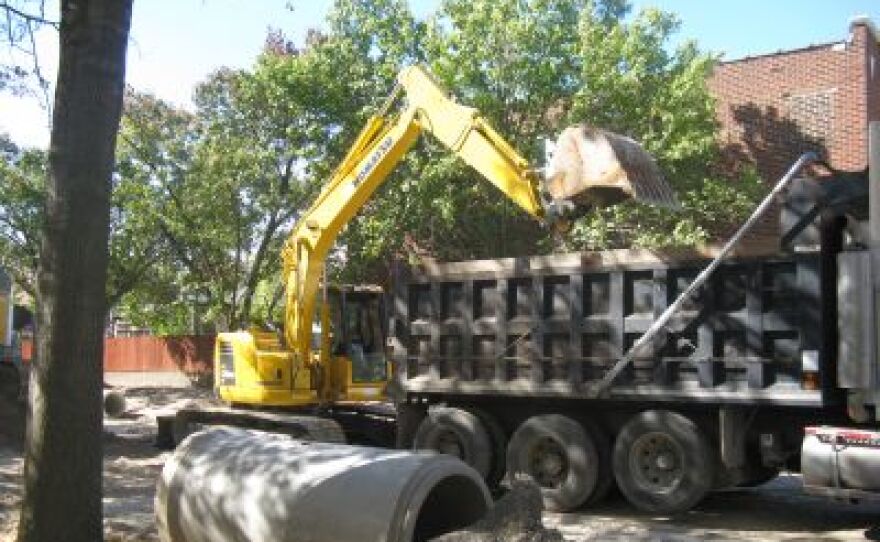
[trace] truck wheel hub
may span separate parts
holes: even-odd
[[[657,456],[656,461],[656,468],[663,470],[672,470],[674,467],[674,457],[670,454],[666,453],[662,453]]]
[[[543,487],[559,487],[566,478],[568,470],[568,461],[564,450],[555,440],[548,438],[542,438],[534,447],[531,456],[531,468],[532,474],[538,484]]]
[[[678,443],[665,433],[653,432],[642,435],[634,442],[630,450],[630,470],[637,485],[652,493],[665,493],[673,491],[681,482],[684,476],[683,453]]]

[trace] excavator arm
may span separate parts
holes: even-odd
[[[380,112],[371,118],[356,140],[351,149],[309,210],[302,217],[282,249],[283,277],[286,287],[286,308],[285,329],[287,344],[293,350],[296,363],[309,365],[313,319],[326,257],[341,230],[366,203],[424,131],[431,134],[480,173],[529,214],[542,222],[548,218],[542,199],[537,174],[529,169],[528,163],[472,108],[461,105],[452,100],[424,70],[414,66],[403,70],[399,76],[398,85]],[[397,115],[391,118],[386,113],[401,94],[406,97],[406,107]],[[329,356],[329,341],[325,339],[321,351],[322,362]],[[325,306],[321,316],[322,328],[326,330],[329,318]]]

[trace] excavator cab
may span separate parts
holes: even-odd
[[[345,286],[336,289],[331,298],[331,317],[333,321],[332,352],[333,357],[345,357],[350,365],[348,369],[349,376],[348,383],[351,388],[373,384],[384,384],[388,376],[388,368],[384,345],[385,341],[383,293],[381,288],[373,286]]]
[[[255,328],[246,331],[220,334],[215,349],[215,386],[219,398],[231,404],[257,403],[268,406],[305,406],[329,402],[356,402],[384,400],[384,393],[391,371],[385,352],[384,294],[380,286],[328,286],[327,293],[329,316],[326,331],[318,317],[312,324],[310,342],[310,363],[304,368],[293,362],[293,354],[285,343],[282,330],[263,330]],[[321,363],[322,347],[326,339],[328,363]]]

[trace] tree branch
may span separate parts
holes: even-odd
[[[37,80],[37,84],[41,90],[44,107],[47,113],[47,121],[50,126],[52,122],[52,106],[49,95],[49,81],[43,77],[39,61],[33,27],[28,23],[27,31],[33,53],[33,73]]]
[[[150,258],[139,258],[140,265],[135,265],[132,271],[120,280],[118,285],[114,288],[112,293],[107,293],[107,304],[108,310],[116,306],[124,295],[133,289],[141,280],[152,267],[154,263],[158,260],[158,254],[152,251],[158,243],[157,239],[146,252],[153,252]]]
[[[243,324],[245,319],[249,318],[254,295],[259,279],[260,274],[266,255],[268,247],[278,228],[281,222],[277,220],[280,211],[276,210],[271,216],[262,237],[257,250],[253,258],[252,264],[248,274],[242,310],[240,316]]]
[[[24,20],[29,24],[34,23],[40,25],[47,25],[52,27],[56,30],[60,30],[60,26],[59,22],[47,19],[42,16],[33,15],[20,10],[10,5],[3,0],[0,4],[0,9],[4,10],[8,13]]]

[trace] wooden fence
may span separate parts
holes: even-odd
[[[214,335],[193,335],[191,336],[142,336],[106,338],[104,348],[104,372],[182,372],[188,375],[204,374],[212,372]],[[22,359],[29,360],[32,356],[32,341],[22,341]]]

